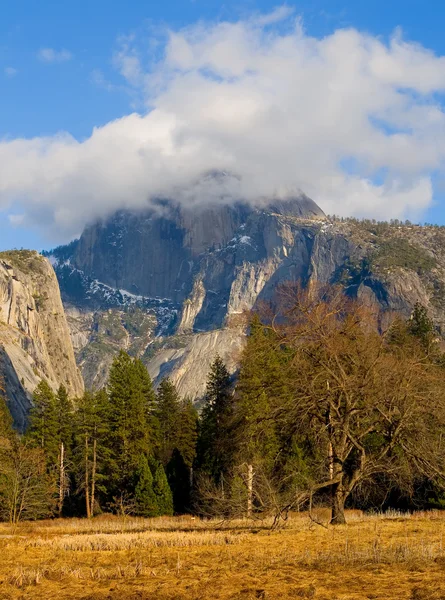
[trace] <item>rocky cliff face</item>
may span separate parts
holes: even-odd
[[[291,201],[270,203],[262,208],[252,208],[241,204],[188,212],[166,205],[161,211],[135,215],[121,212],[107,222],[88,227],[77,244],[55,250],[54,259],[65,302],[92,315],[88,317],[95,325],[85,332],[84,343],[76,355],[89,384],[96,385],[106,374],[111,356],[122,346],[142,358],[156,380],[169,374],[183,393],[198,398],[202,395],[209,364],[218,352],[235,371],[244,334],[238,323],[240,314],[255,307],[259,301],[272,298],[279,284],[291,280],[307,285],[314,281],[343,285],[346,292],[376,306],[381,311],[383,320],[394,311],[409,315],[416,301],[423,302],[441,331],[445,331],[445,230],[439,228],[328,219],[312,201],[304,197]],[[121,326],[127,313],[136,307],[151,320],[151,327],[144,332],[137,326],[129,338],[110,327],[102,329],[101,342],[108,347],[107,356],[97,360],[91,352],[98,328],[97,321],[104,317],[106,311],[119,311]],[[82,337],[77,324],[72,328],[74,339]],[[132,338],[140,340],[133,348]]]
[[[49,262],[36,252],[22,251],[0,252],[0,372],[4,381],[8,403],[17,427],[23,429],[30,404],[30,396],[41,379],[45,378],[54,389],[64,383],[72,396],[79,396],[83,391],[83,381],[76,362],[56,276]]]
[[[241,204],[187,210],[168,204],[160,205],[158,209],[136,214],[121,211],[108,221],[88,227],[82,235],[71,259],[72,264],[86,275],[116,289],[124,289],[132,294],[155,298],[166,298],[175,303],[181,303],[191,292],[193,285],[193,277],[204,255],[210,251],[216,252],[227,247],[255,211],[251,207]],[[279,203],[270,210],[292,211],[300,216],[323,216],[320,210],[309,198],[303,197],[292,203]]]
[[[108,308],[104,310],[81,310],[71,305],[67,305],[65,309],[78,365],[82,372],[85,384],[88,389],[99,389],[106,384],[110,367],[114,357],[121,348],[133,356],[142,357],[155,338],[155,330],[157,323],[156,315],[152,310],[131,306],[124,309],[120,308]]]

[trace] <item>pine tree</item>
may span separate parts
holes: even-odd
[[[62,384],[58,390],[55,401],[56,435],[58,443],[58,515],[62,516],[64,500],[69,491],[70,474],[68,468],[73,435],[73,408],[66,389]]]
[[[58,463],[59,448],[58,437],[58,426],[56,406],[56,396],[46,381],[42,380],[38,385],[33,394],[33,406],[30,411],[30,424],[27,433],[27,437],[31,444],[44,450],[48,470],[56,471]]]
[[[434,326],[433,322],[429,317],[426,309],[420,302],[416,302],[412,315],[408,322],[408,330],[410,334],[419,339],[426,349],[428,349],[432,342],[434,337]]]
[[[110,448],[111,452],[110,479],[115,488],[130,486],[141,455],[150,451],[150,433],[147,421],[147,398],[146,379],[141,378],[140,367],[135,367],[135,362],[122,350],[114,360],[110,372],[108,390],[111,409]]]
[[[150,376],[145,366],[140,359],[134,359],[133,363],[136,376],[140,383],[145,405],[147,417],[148,416],[152,415],[155,410],[156,400],[156,396]]]
[[[136,509],[136,514],[145,517],[152,517],[160,515],[157,497],[153,488],[153,476],[146,455],[141,455],[136,473],[135,499]]]
[[[161,463],[158,463],[155,468],[153,476],[153,490],[155,494],[158,508],[158,515],[173,515],[173,498],[164,469]]]
[[[140,359],[135,359],[133,363],[137,380],[140,382],[142,393],[144,398],[145,414],[145,418],[147,426],[149,447],[152,453],[157,445],[158,446],[160,437],[159,424],[156,414],[156,394],[153,387],[153,384],[147,369]]]
[[[80,487],[83,491],[85,496],[86,514],[89,517],[94,515],[95,507],[99,500],[106,498],[107,487],[106,474],[110,456],[109,441],[110,427],[110,406],[108,396],[104,389],[94,393],[86,392],[79,402],[76,414],[75,436],[76,442],[76,459],[77,471],[80,482]]]
[[[198,435],[198,413],[192,402],[189,398],[185,398],[181,403],[180,409],[178,431],[177,448],[183,459],[185,464],[188,468],[192,468],[194,462],[196,457],[196,450]]]
[[[285,399],[290,393],[286,371],[286,355],[276,342],[274,333],[264,327],[256,314],[250,325],[250,333],[242,356],[237,391],[236,438],[241,462],[250,462],[260,460],[267,466],[272,467],[280,450],[280,442],[274,419],[268,417],[279,399]]]
[[[196,457],[196,450],[198,434],[198,414],[190,399],[186,399],[181,402],[178,426],[177,443],[176,447],[166,468],[167,478],[173,495],[174,507],[176,513],[183,513],[189,511],[192,503],[191,500],[193,485],[193,470]]]
[[[179,424],[181,411],[180,398],[174,384],[168,378],[161,381],[158,390],[156,398],[157,407],[156,412],[157,419],[159,423],[159,439],[158,456],[165,467],[169,462],[178,443]]]
[[[221,482],[232,466],[233,450],[233,440],[231,432],[234,405],[232,385],[230,376],[225,365],[219,356],[216,357],[211,366],[206,388],[205,403],[202,413],[198,446],[198,463],[201,470],[211,476],[217,484]]]

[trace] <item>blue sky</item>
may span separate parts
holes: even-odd
[[[89,138],[93,129],[135,112],[143,115],[151,108],[137,84],[116,65],[116,56],[123,44],[127,46],[127,55],[133,56],[163,30],[180,31],[201,21],[208,23],[243,21],[255,15],[271,13],[278,3],[264,0],[258,1],[171,0],[164,2],[101,0],[39,0],[3,0],[0,5],[0,138],[7,142],[20,138],[44,138],[65,131],[81,142]],[[445,37],[443,33],[445,6],[444,2],[429,0],[313,0],[285,4],[287,8],[294,9],[293,18],[300,15],[307,36],[320,39],[342,28],[353,28],[387,41],[398,26],[402,28],[404,39],[421,45],[439,55],[445,55]],[[47,231],[41,222],[34,224],[40,205],[36,205],[25,219],[21,219],[25,204],[19,191],[0,207],[0,249],[15,247],[47,247],[69,235]],[[422,220],[445,223],[445,214],[442,169],[428,167],[431,180],[435,184],[434,201],[422,214]],[[42,205],[42,215],[49,209]],[[440,93],[436,101],[441,103]]]

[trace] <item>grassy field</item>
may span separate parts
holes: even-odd
[[[0,596],[1,600],[32,599],[136,600],[279,599],[313,598],[320,600],[384,599],[399,600],[445,600],[445,551],[444,547],[445,513],[433,512],[414,515],[391,514],[367,517],[352,511],[347,525],[334,527],[316,524],[304,514],[294,515],[281,530],[271,532],[269,523],[203,521],[186,517],[150,519],[101,517],[91,520],[57,520],[22,524],[14,531],[6,524],[0,524]],[[317,518],[321,523],[326,516],[321,511]]]

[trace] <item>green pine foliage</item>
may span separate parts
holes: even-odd
[[[429,317],[426,308],[420,303],[416,301],[412,315],[408,322],[408,332],[413,336],[419,339],[425,347],[429,347],[434,337],[434,326],[433,322]]]
[[[159,463],[154,465],[153,482],[153,489],[156,499],[159,515],[173,515],[173,499],[171,490],[163,467],[161,463]]]
[[[46,381],[41,381],[34,392],[28,430],[22,443],[12,443],[16,438],[12,431],[10,414],[0,393],[0,446],[7,454],[6,463],[10,469],[21,456],[37,457],[45,464],[45,477],[40,477],[42,484],[39,489],[46,503],[41,514],[48,515],[48,505],[56,508],[57,514],[94,516],[104,510],[128,510],[144,516],[173,514],[173,497],[161,458],[170,460],[178,444],[186,456],[187,465],[184,479],[189,482],[196,438],[196,415],[191,403],[183,403],[171,382],[164,382],[156,396],[148,371],[140,360],[132,358],[123,351],[113,361],[107,387],[95,393],[86,391],[82,398],[72,400],[62,385],[55,394]],[[8,496],[7,486],[13,485],[15,475],[11,471],[0,483],[0,496]],[[159,418],[162,422],[162,435]]]
[[[134,495],[137,515],[145,517],[155,517],[162,513],[159,508],[158,499],[153,488],[153,475],[147,458],[145,455],[141,455],[139,462],[138,468],[135,475],[136,477],[135,493]]]
[[[95,393],[86,392],[82,398],[77,401],[77,410],[74,416],[74,454],[76,477],[78,493],[82,498],[82,505],[86,505],[86,515],[92,515],[100,510],[100,506],[106,503],[108,497],[109,477],[108,477],[111,453],[110,444],[110,404],[108,394],[103,389]]]
[[[30,412],[30,425],[27,434],[27,436],[31,444],[44,450],[48,469],[50,470],[56,468],[59,450],[59,431],[58,418],[56,404],[56,396],[47,382],[43,379],[38,385],[33,395],[33,406]]]
[[[147,379],[141,375],[141,369],[129,355],[122,351],[114,360],[110,371],[108,391],[110,406],[110,479],[116,489],[129,484],[138,465],[140,456],[147,453],[152,449],[153,441],[147,420]]]
[[[165,467],[169,462],[178,443],[179,423],[181,411],[181,401],[175,385],[167,378],[162,380],[159,386],[156,397],[156,414],[159,426],[158,456]]]
[[[234,408],[233,386],[227,368],[220,357],[217,355],[211,366],[206,388],[205,403],[202,411],[197,451],[198,453],[197,459],[200,470],[208,475],[216,482],[220,481],[231,470],[234,451],[234,442],[232,431]]]
[[[73,404],[67,393],[65,386],[61,385],[59,388],[55,397],[56,436],[59,442],[64,444],[66,452],[70,453],[72,447],[73,427]]]
[[[157,394],[157,409],[156,413],[159,426],[159,442],[157,455],[165,470],[169,486],[172,492],[175,512],[182,513],[190,510],[192,488],[192,473],[193,465],[196,455],[196,450],[198,423],[198,415],[190,400],[181,400],[174,384],[168,379],[164,379],[159,386]]]
[[[193,469],[196,456],[196,448],[198,436],[198,414],[190,399],[185,398],[181,403],[178,426],[177,443],[170,460],[166,467],[167,478],[173,495],[174,508],[176,513],[185,513],[191,511],[193,488]]]
[[[188,468],[192,468],[193,465],[196,458],[196,448],[198,437],[198,424],[199,420],[198,413],[192,402],[189,398],[185,398],[181,403],[179,417],[179,422],[177,440],[177,448],[185,464]]]
[[[242,452],[247,460],[264,460],[269,466],[274,464],[280,450],[280,440],[274,419],[263,419],[264,415],[272,414],[279,401],[288,397],[291,393],[289,387],[285,369],[288,358],[279,347],[275,334],[261,323],[258,316],[254,316],[250,328],[250,334],[242,358],[237,393],[237,439]]]

